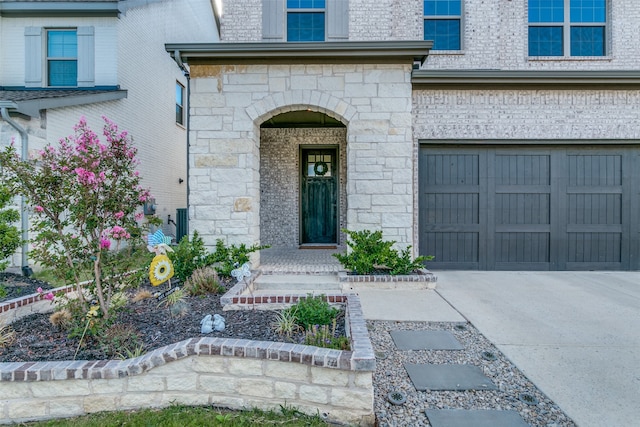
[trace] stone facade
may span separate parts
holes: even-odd
[[[386,239],[396,240],[401,247],[411,244],[414,231],[413,168],[414,145],[412,139],[410,64],[308,64],[304,65],[240,65],[230,66],[192,65],[193,87],[190,112],[191,116],[190,185],[191,190],[190,231],[197,230],[207,245],[213,245],[219,237],[229,243],[271,243],[259,239],[268,237],[260,232],[261,214],[274,212],[262,206],[260,192],[269,181],[263,181],[260,170],[261,157],[270,153],[268,136],[263,139],[260,125],[277,114],[297,110],[307,110],[321,112],[339,120],[346,126],[346,144],[341,178],[346,200],[340,223],[350,229],[382,229]],[[318,137],[311,135],[297,144],[313,144]],[[290,180],[297,180],[298,171],[290,170]],[[242,211],[236,208],[239,199],[244,201]]]

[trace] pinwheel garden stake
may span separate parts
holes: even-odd
[[[161,230],[157,230],[155,233],[148,236],[148,250],[156,254],[152,261],[150,266],[149,277],[152,285],[157,286],[168,281],[170,289],[171,285],[170,279],[174,274],[174,269],[171,261],[166,254],[166,251],[173,252],[169,245],[171,242],[171,238],[164,235]]]

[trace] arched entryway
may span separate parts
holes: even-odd
[[[339,230],[346,227],[347,200],[346,195],[346,139],[347,129],[343,123],[323,113],[306,110],[298,110],[275,115],[261,124],[260,135],[260,242],[277,247],[318,246],[334,246],[344,242],[344,237]]]

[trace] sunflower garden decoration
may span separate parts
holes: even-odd
[[[148,250],[156,254],[151,263],[149,273],[149,277],[150,281],[153,286],[158,286],[168,281],[169,283],[169,287],[171,287],[170,279],[174,276],[174,270],[172,262],[166,254],[168,251],[173,252],[169,245],[171,241],[170,237],[164,235],[161,230],[157,230],[156,232],[148,236]]]

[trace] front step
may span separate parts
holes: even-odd
[[[343,290],[336,274],[309,275],[289,274],[260,274],[254,281],[252,285],[253,293],[269,293],[273,294],[274,292],[281,293],[285,291],[288,293],[312,293],[316,294],[320,292],[333,293],[339,292]]]

